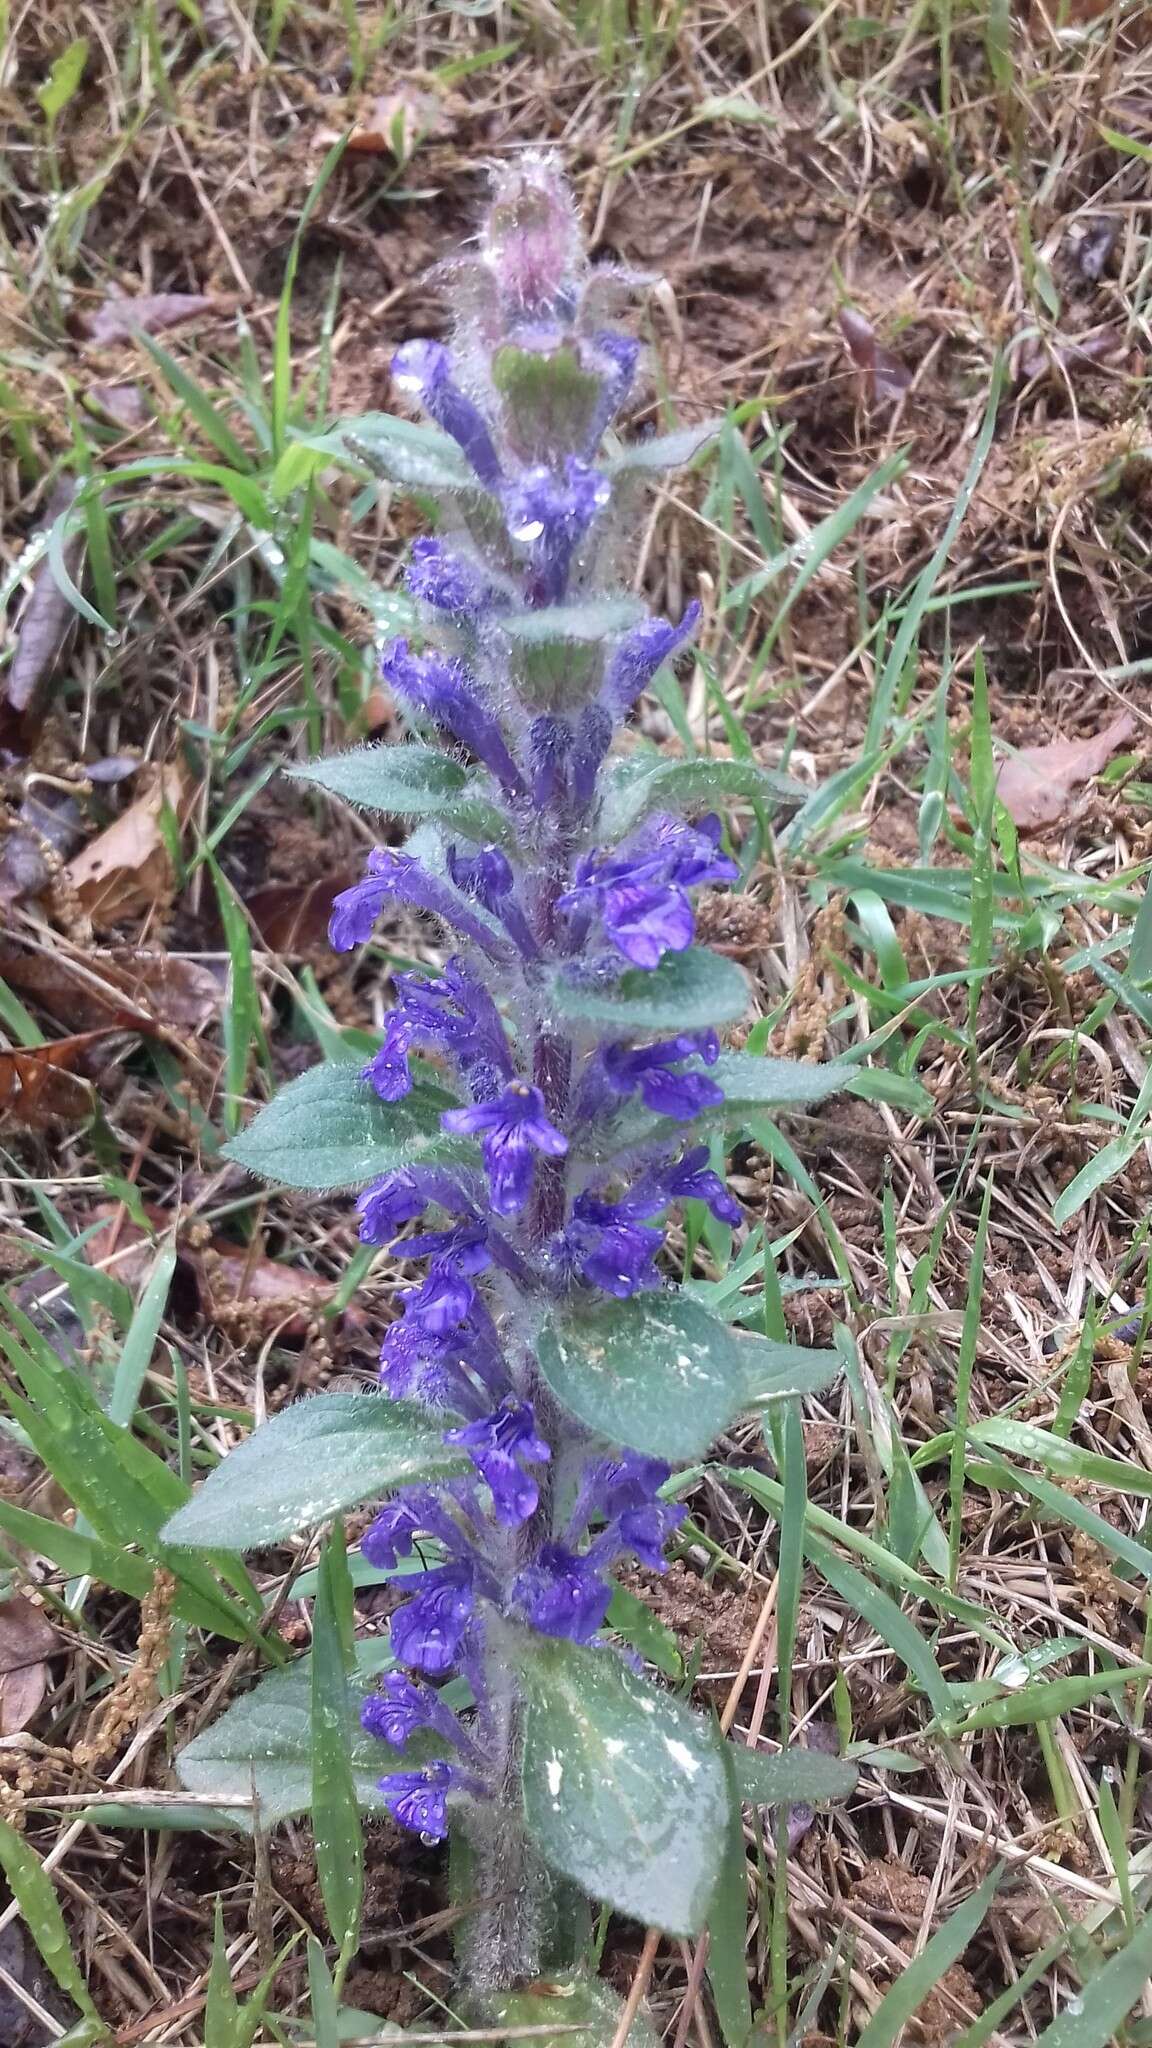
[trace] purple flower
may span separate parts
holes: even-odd
[[[396,1658],[431,1677],[442,1677],[452,1668],[474,1612],[474,1572],[470,1565],[462,1563],[443,1566],[425,1574],[418,1594],[394,1612],[391,1622],[391,1645]]]
[[[604,893],[602,919],[605,932],[622,955],[634,966],[648,970],[656,967],[666,951],[683,951],[691,945],[694,935],[694,917],[688,898],[676,887],[649,884],[638,886],[611,888]]]
[[[383,847],[370,852],[364,878],[335,897],[328,938],[336,951],[348,951],[370,938],[385,901],[395,898],[423,910],[463,933],[494,960],[503,961],[508,958],[507,944],[468,911],[459,895],[430,873],[413,857]],[[377,1085],[374,1061],[372,1081]]]
[[[648,1507],[671,1476],[671,1466],[664,1461],[627,1449],[617,1458],[606,1462],[597,1469],[593,1481],[595,1502],[608,1520],[614,1520],[634,1510]]]
[[[361,1709],[361,1725],[366,1732],[398,1749],[403,1749],[415,1733],[430,1730],[457,1747],[467,1740],[455,1716],[442,1702],[433,1688],[416,1683],[405,1674],[394,1670],[381,1678],[379,1691],[366,1699]]]
[[[609,663],[603,687],[604,698],[613,718],[622,718],[640,694],[648,687],[659,668],[679,651],[695,632],[702,615],[702,606],[694,600],[687,607],[678,625],[674,626],[666,619],[652,616],[640,622],[623,637]]]
[[[444,1442],[468,1449],[473,1464],[490,1489],[496,1521],[513,1528],[529,1519],[538,1504],[539,1490],[535,1481],[523,1470],[523,1464],[547,1461],[551,1457],[550,1447],[537,1434],[532,1406],[510,1394],[492,1414],[447,1433]]]
[[[403,1296],[406,1323],[411,1327],[418,1327],[434,1336],[441,1336],[455,1329],[466,1320],[476,1300],[476,1293],[469,1280],[448,1262],[435,1264],[420,1286]]]
[[[362,1243],[381,1245],[393,1239],[402,1225],[423,1215],[427,1199],[410,1173],[396,1172],[385,1176],[365,1188],[357,1199],[356,1207],[361,1219],[358,1237]]]
[[[513,895],[514,877],[511,865],[501,848],[495,845],[484,846],[473,854],[464,854],[453,844],[447,848],[446,860],[449,874],[455,887],[478,902],[502,923],[520,952],[527,957],[538,958],[539,948],[521,906]]]
[[[670,1534],[686,1519],[687,1509],[681,1504],[648,1503],[628,1510],[618,1518],[603,1540],[611,1539],[614,1553],[630,1552],[643,1565],[653,1570],[662,1571],[667,1568],[663,1553]]]
[[[542,1633],[587,1644],[603,1625],[611,1599],[611,1589],[588,1557],[575,1554],[556,1543],[544,1543],[535,1560],[518,1575],[513,1588],[513,1602],[528,1623]]]
[[[414,539],[405,580],[407,589],[413,597],[458,619],[473,619],[492,602],[492,587],[480,569],[465,556],[450,550],[439,539],[425,536]]]
[[[412,655],[407,639],[399,638],[390,643],[381,658],[380,670],[382,678],[396,694],[443,728],[487,767],[510,796],[525,795],[524,783],[495,717],[479,703],[474,682],[462,665],[436,654]]]
[[[455,1767],[443,1760],[434,1760],[419,1771],[391,1773],[379,1781],[379,1788],[389,1811],[399,1824],[430,1842],[442,1840],[447,1835],[447,1796],[460,1783],[460,1775]]]
[[[539,1089],[522,1081],[511,1081],[493,1102],[445,1112],[440,1122],[447,1131],[467,1135],[482,1134],[482,1152],[488,1176],[492,1204],[498,1215],[514,1215],[524,1207],[531,1191],[534,1153],[557,1157],[567,1152],[567,1140],[547,1119],[543,1095]]]
[[[362,1536],[360,1548],[363,1556],[375,1569],[394,1571],[400,1560],[412,1554],[417,1536],[427,1530],[427,1501],[424,1490],[399,1496],[382,1508]]]
[[[406,343],[392,356],[392,376],[399,389],[416,396],[428,416],[458,443],[482,482],[490,489],[496,489],[502,481],[502,471],[488,427],[478,407],[460,389],[453,379],[450,353],[444,345],[423,339]]]
[[[654,1260],[664,1241],[664,1232],[647,1228],[630,1215],[626,1204],[609,1204],[587,1193],[579,1195],[573,1205],[572,1218],[564,1237],[567,1255],[588,1283],[617,1298],[626,1299],[638,1291],[660,1284]]]
[[[586,807],[592,800],[600,767],[610,747],[613,730],[612,720],[602,704],[594,702],[586,707],[580,717],[573,744],[572,781],[574,799],[580,807]]]
[[[709,881],[732,880],[738,873],[734,863],[719,851],[720,820],[708,816],[696,828],[666,814],[657,814],[635,835],[612,853],[585,855],[577,865],[572,886],[558,898],[558,908],[577,917],[599,910],[606,936],[633,965],[649,970],[657,965],[666,950],[682,951],[692,943],[695,920],[686,890]]]
[[[703,1073],[674,1071],[681,1061],[694,1055],[710,1066],[719,1056],[719,1042],[712,1031],[685,1033],[649,1047],[629,1050],[621,1046],[610,1046],[601,1054],[601,1069],[610,1089],[622,1098],[639,1089],[644,1104],[656,1114],[682,1121],[689,1120],[703,1109],[723,1102],[723,1091]]]
[[[408,1055],[415,1029],[400,1009],[394,1009],[386,1020],[383,1040],[377,1052],[362,1070],[362,1077],[368,1081],[382,1100],[396,1101],[411,1091],[412,1083],[408,1063]]]
[[[706,1147],[699,1147],[684,1155],[683,1159],[668,1173],[665,1183],[669,1199],[704,1201],[718,1221],[734,1226],[742,1221],[742,1211],[718,1174],[707,1166],[708,1152]]]
[[[594,337],[595,355],[602,373],[602,389],[589,442],[589,452],[594,453],[605,428],[624,404],[631,388],[641,351],[641,343],[632,337],[614,330],[601,330]]]
[[[564,596],[573,555],[596,517],[609,501],[612,492],[608,479],[589,466],[569,456],[561,479],[544,465],[527,469],[505,496],[509,535],[528,551],[535,579],[530,601],[536,604],[557,604]]]

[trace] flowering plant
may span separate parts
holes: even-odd
[[[389,903],[425,912],[447,941],[440,973],[399,973],[381,1042],[368,1062],[335,1059],[290,1084],[231,1147],[232,1157],[289,1187],[358,1186],[359,1237],[425,1267],[382,1337],[380,1396],[321,1395],[275,1418],[221,1465],[169,1526],[170,1540],[237,1549],[383,1494],[359,1549],[372,1569],[405,1576],[389,1639],[393,1663],[362,1703],[362,1728],[380,1743],[377,1798],[401,1825],[431,1840],[458,1833],[467,1852],[464,1970],[473,1990],[494,1992],[571,1961],[574,1890],[681,1936],[705,1926],[737,1799],[760,1789],[710,1722],[650,1680],[627,1649],[612,1577],[622,1563],[658,1570],[685,1515],[673,1476],[742,1413],[826,1383],[834,1359],[737,1333],[660,1265],[669,1211],[686,1202],[735,1227],[742,1213],[721,1177],[724,1132],[784,1104],[813,1103],[845,1083],[850,1071],[722,1051],[720,1032],[746,1012],[750,989],[736,964],[695,944],[694,891],[738,879],[716,806],[734,797],[771,805],[779,781],[750,763],[612,752],[614,737],[643,690],[698,630],[698,604],[674,621],[652,616],[620,584],[621,545],[651,478],[692,458],[706,432],[623,443],[612,430],[638,374],[640,345],[612,322],[630,281],[587,265],[570,199],[551,161],[531,156],[499,174],[476,250],[451,268],[458,313],[453,342],[411,341],[394,358],[395,383],[428,422],[361,421],[355,447],[373,469],[440,501],[439,531],[414,543],[407,579],[421,630],[386,646],[381,672],[417,737],[402,746],[366,747],[307,769],[311,781],[360,805],[421,820],[403,849],[382,846],[334,904],[331,943],[342,952],[366,945]],[[839,1786],[834,1759],[799,1757],[771,1795],[801,1798]]]

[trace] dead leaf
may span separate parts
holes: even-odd
[[[208,966],[174,954],[145,952],[126,948],[75,956],[65,951],[38,953],[0,946],[0,978],[24,996],[31,996],[55,1019],[83,1028],[119,1026],[149,1035],[158,1028],[193,1031],[202,1030],[218,1014],[223,992],[221,982]]]
[[[298,958],[328,946],[327,933],[333,898],[358,880],[362,869],[346,868],[319,878],[305,885],[273,883],[255,891],[247,901],[247,908],[264,944],[271,950],[284,956]]]
[[[94,384],[88,392],[88,400],[100,408],[105,414],[126,431],[131,431],[147,423],[153,416],[153,408],[140,385],[134,383]]]
[[[170,856],[159,824],[164,805],[178,812],[184,792],[183,774],[178,766],[170,763],[158,771],[154,767],[140,796],[68,864],[64,874],[96,927],[105,929],[165,901],[174,880]]]
[[[28,1725],[43,1699],[47,1681],[46,1661],[58,1648],[56,1633],[39,1607],[22,1595],[17,1595],[0,1604],[0,1737],[13,1735]]]
[[[1132,737],[1137,727],[1131,714],[1123,711],[1101,734],[1023,749],[1001,762],[997,774],[997,793],[1016,825],[1026,832],[1054,822],[1066,813],[1073,790],[1101,772],[1118,748]]]
[[[135,297],[120,295],[112,296],[96,312],[83,315],[80,324],[87,339],[99,344],[108,344],[130,339],[136,332],[157,333],[203,314],[224,312],[232,309],[235,301],[198,294],[169,293],[165,294],[145,294]]]
[[[17,713],[26,713],[36,690],[53,666],[75,614],[72,604],[58,584],[46,555],[32,572],[32,589],[19,623],[16,649],[7,672],[6,693],[9,706]],[[75,479],[64,479],[57,485],[47,506],[43,531],[51,527],[73,502],[79,489]],[[75,533],[64,542],[63,555],[69,574],[75,578],[84,546],[83,534]]]
[[[1117,239],[1120,223],[1118,217],[1103,216],[1088,224],[1076,251],[1077,263],[1082,275],[1091,282],[1097,282],[1102,277]]]
[[[304,1337],[316,1313],[331,1299],[334,1282],[300,1267],[260,1256],[251,1259],[246,1251],[217,1239],[193,1256],[202,1285],[204,1312],[214,1320],[238,1309],[267,1312],[267,1319],[276,1323],[281,1337]]]
[[[894,404],[905,396],[912,383],[911,373],[897,356],[878,342],[872,323],[857,309],[845,306],[839,313],[838,322],[852,358],[868,379],[872,398],[878,402]]]
[[[66,792],[45,786],[43,796],[33,791],[26,796],[0,847],[0,904],[7,905],[40,895],[50,884],[53,874],[82,837],[81,814],[75,799]]]
[[[111,1035],[105,1029],[80,1033],[29,1049],[0,1049],[0,1117],[10,1117],[28,1129],[40,1129],[56,1121],[75,1122],[86,1116],[92,1105],[91,1086],[71,1070],[93,1044]]]
[[[405,88],[373,99],[361,109],[347,138],[346,148],[349,153],[388,154],[401,164],[406,163],[424,139],[447,130],[446,111],[441,101],[432,94],[413,88]],[[336,132],[327,130],[315,138],[315,146],[329,146],[341,138]]]

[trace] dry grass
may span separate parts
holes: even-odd
[[[379,1020],[380,980],[325,953],[326,902],[362,856],[362,827],[271,779],[278,761],[389,728],[355,591],[293,588],[276,556],[303,522],[387,588],[417,516],[335,484],[302,507],[276,503],[266,442],[280,294],[298,221],[333,136],[382,134],[391,147],[349,151],[304,230],[292,299],[289,367],[302,425],[386,403],[389,348],[440,318],[425,272],[474,218],[484,159],[547,140],[565,153],[598,254],[662,274],[648,316],[667,408],[688,419],[736,408],[718,466],[663,497],[644,536],[642,578],[662,609],[704,596],[705,656],[682,704],[646,704],[651,737],[741,747],[842,794],[816,834],[762,848],[736,905],[710,905],[711,935],[752,968],[773,1048],[820,1058],[885,1028],[931,1100],[791,1121],[787,1153],[744,1142],[733,1173],[778,1251],[788,1323],[818,1343],[846,1322],[858,1363],[803,1424],[815,1532],[915,1617],[947,1681],[973,1689],[945,1735],[855,1583],[812,1563],[797,1620],[792,1722],[903,1751],[913,1772],[864,1771],[857,1796],[796,1839],[782,1890],[762,1830],[749,1831],[747,1969],[768,2033],[785,1983],[805,2041],[850,2041],[997,1858],[1007,1869],[985,1923],[922,1997],[907,2040],[950,2041],[1027,1974],[993,2042],[1033,2039],[1143,1916],[1152,1875],[1144,1665],[1150,1646],[1146,1582],[1083,1515],[1140,1544],[1152,1485],[1146,1295],[1149,1166],[1144,1143],[1062,1224],[1053,1205],[1144,1099],[1152,954],[1137,917],[1152,843],[1147,372],[1152,61],[1141,8],[859,7],[497,5],[493,11],[68,5],[15,7],[0,74],[10,147],[0,200],[3,543],[12,628],[0,681],[2,950],[6,1267],[21,1302],[107,1393],[121,1346],[117,1300],[87,1286],[84,1264],[140,1293],[167,1236],[181,1255],[147,1380],[153,1428],[214,1448],[303,1389],[366,1373],[401,1269],[378,1257],[354,1301],[339,1290],[356,1242],[346,1202],[258,1193],[217,1151],[243,1106],[310,1060],[325,1029]],[[117,2043],[202,2043],[216,1893],[236,1989],[251,1989],[294,1933],[325,1930],[306,1827],[292,1824],[258,1846],[223,1834],[117,1831],[82,1816],[96,1794],[146,1806],[171,1787],[170,1754],[245,1686],[255,1660],[174,1623],[169,1579],[139,1604],[11,1542],[12,1588],[32,1589],[58,1631],[44,1701],[0,1745],[0,1798],[54,1874],[78,1959]],[[741,1738],[776,1734],[776,1519],[722,1467],[772,1468],[748,1431],[693,1493],[694,1536],[668,1578],[645,1589]],[[373,1825],[363,1941],[346,2000],[434,2036],[451,2026],[449,1925],[439,1858]],[[1109,770],[1021,841],[972,803],[989,728],[1004,750],[1095,735],[1123,710],[1133,722]],[[669,2043],[720,2048],[704,1956],[613,1927],[603,1967],[621,1993],[644,1988]],[[115,609],[114,637],[19,574],[27,540],[62,507],[61,481],[133,466],[65,549],[90,606]],[[0,1917],[0,2041],[32,2048],[68,2024],[9,1907]],[[189,404],[154,349],[88,331],[116,293],[202,295],[209,303],[159,342],[202,395]],[[887,650],[969,472],[997,365],[1004,382],[988,452],[907,661],[892,675]],[[68,1522],[69,1489],[11,1436],[0,1436],[0,1498]],[[74,37],[89,42],[83,81],[49,126],[37,90]],[[1101,1684],[1018,1726],[1003,1703],[1090,1671]],[[279,1964],[272,2010],[307,2010],[301,1943]],[[989,1683],[1003,1659],[1049,1646],[1024,1688]],[[848,534],[823,527],[901,451]],[[219,480],[230,466],[265,493],[267,528]],[[279,1616],[286,1643],[308,1643],[308,1607],[293,1598]],[[385,940],[393,962],[427,950],[427,934],[396,927]],[[1147,1991],[1120,2040],[1152,2039]],[[977,1444],[950,1466],[958,1403]],[[804,2005],[836,1943],[827,1990]]]

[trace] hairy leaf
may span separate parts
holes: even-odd
[[[402,1100],[387,1104],[362,1078],[360,1066],[351,1059],[321,1063],[288,1084],[223,1150],[225,1155],[259,1176],[287,1186],[305,1189],[355,1188],[389,1171],[442,1158],[461,1158],[461,1146],[440,1130],[440,1115],[452,1103],[447,1094],[427,1086],[416,1087]]]
[[[223,1460],[163,1530],[164,1541],[188,1547],[243,1550],[274,1542],[301,1529],[313,1527],[346,1508],[405,1484],[446,1477],[467,1467],[467,1458],[444,1445],[442,1429],[418,1406],[377,1395],[324,1393],[299,1401],[261,1426]]]
[[[601,1025],[617,1037],[660,1031],[688,1031],[723,1026],[737,1020],[748,1008],[749,990],[743,971],[729,960],[698,948],[666,955],[654,970],[629,969],[616,981],[583,979],[569,969],[558,974],[553,985],[553,999],[561,1014],[574,1021]]]
[[[812,795],[812,788],[781,772],[764,768],[754,761],[701,758],[677,761],[654,757],[650,760],[629,759],[613,764],[614,772],[604,806],[603,817],[605,836],[612,841],[630,831],[653,810],[690,811],[720,808],[732,801],[758,802],[769,811],[784,808],[796,809]]]
[[[700,1456],[747,1402],[741,1345],[730,1329],[694,1302],[672,1295],[644,1293],[622,1301],[607,1301],[583,1312],[558,1310],[545,1327],[537,1347],[541,1372],[560,1403],[590,1428],[611,1441],[657,1457],[680,1461]]]
[[[290,770],[293,778],[310,782],[358,807],[399,816],[452,812],[457,806],[469,780],[467,771],[451,757],[431,747],[414,743],[402,745],[364,745],[339,755],[330,756]]]
[[[731,1748],[736,1781],[741,1798],[750,1804],[807,1803],[846,1797],[854,1790],[858,1775],[856,1767],[849,1761],[817,1751],[795,1747],[773,1755],[735,1743]]]
[[[559,1640],[525,1636],[517,1639],[527,1701],[523,1766],[525,1821],[547,1863],[595,1897],[643,1922],[683,1936],[698,1933],[706,1918],[723,1854],[729,1803],[723,1762],[715,1732],[707,1722],[627,1669],[615,1656]]]
[[[532,2048],[612,2048],[623,2013],[623,2003],[610,1987],[600,1980],[580,1977],[549,1978],[522,1990],[490,1993],[483,2001],[481,2017],[495,2028],[537,2029]],[[633,2019],[626,2037],[630,2048],[656,2048],[657,2036],[643,2007]],[[545,2030],[554,2025],[555,2034]]]

